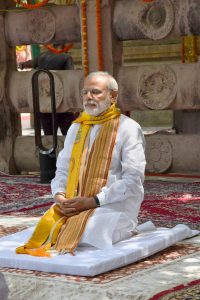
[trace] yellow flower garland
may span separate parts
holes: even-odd
[[[87,76],[89,71],[88,64],[88,47],[87,30],[87,20],[86,9],[87,3],[86,5],[86,0],[82,0],[81,3],[81,13],[82,19],[81,17],[82,27],[82,40],[83,58],[83,64],[84,74],[85,78]]]
[[[189,36],[183,36],[182,39],[181,57],[182,64],[183,63],[187,62],[188,63],[192,63],[197,62],[198,58],[197,47],[197,36],[191,35],[187,35]]]

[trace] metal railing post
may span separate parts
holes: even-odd
[[[34,114],[35,136],[35,144],[39,151],[40,176],[41,183],[49,183],[53,179],[55,175],[56,165],[56,159],[57,137],[56,114],[55,93],[55,89],[54,78],[51,72],[46,70],[38,70],[33,74],[32,79],[32,83],[33,105]],[[45,148],[42,142],[41,129],[41,122],[39,94],[39,85],[38,78],[41,73],[45,73],[48,75],[50,82],[51,107],[52,115],[53,140],[52,147],[49,149]]]

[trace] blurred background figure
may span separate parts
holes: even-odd
[[[18,67],[21,69],[33,68],[39,70],[39,69],[48,70],[74,70],[74,65],[72,57],[68,53],[63,53],[57,54],[50,50],[41,53],[34,59],[29,60],[25,62],[20,62]],[[56,131],[60,128],[62,135],[66,135],[69,128],[72,122],[76,118],[76,114],[72,112],[64,112],[62,113],[56,113],[56,122],[57,126]],[[40,113],[41,122],[45,135],[53,135],[52,118],[51,113]],[[54,48],[58,50],[64,48],[64,45],[53,44]]]

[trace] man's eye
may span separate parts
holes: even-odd
[[[92,94],[97,95],[101,93],[101,90],[97,89],[92,89],[91,93],[92,91]]]

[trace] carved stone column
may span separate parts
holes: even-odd
[[[37,148],[35,144],[35,138],[32,136],[17,136],[16,141],[13,149],[14,153],[15,163],[18,170],[18,171],[23,172],[37,172],[40,170],[39,161],[39,153]],[[48,149],[50,149],[52,145],[53,141],[52,140],[52,136],[42,136],[42,142],[44,146]],[[64,136],[58,136],[58,145],[56,155],[60,152],[64,145]]]
[[[35,44],[45,44],[54,42],[55,43],[76,42],[80,41],[80,34],[79,11],[77,5],[67,6],[56,6],[52,6],[32,10],[22,9],[17,11],[19,12],[13,11],[7,12],[5,16],[5,29],[6,39],[9,45],[16,46],[14,45]]]
[[[122,59],[122,43],[116,39],[116,37],[112,29],[112,22],[114,6],[114,0],[101,0],[101,26],[102,42],[103,70],[107,71],[111,74],[115,75],[119,66],[121,65]],[[88,52],[89,72],[98,71],[98,63],[97,54],[98,50],[97,43],[96,18],[96,0],[87,0],[87,26],[88,48]]]
[[[181,35],[187,35],[191,34],[198,35],[200,34],[200,20],[199,16],[200,10],[200,2],[197,0],[156,0],[149,3],[139,0],[117,0],[114,12],[113,27],[117,37],[121,40],[127,40],[146,39],[161,40],[161,39],[178,37]]]
[[[200,165],[199,152],[200,154],[200,136],[191,134],[187,135],[181,134],[180,135],[174,134],[157,133],[155,134],[148,134],[145,136],[146,140],[146,156],[147,162],[146,171],[149,173],[158,173],[169,172],[182,173],[199,173]],[[19,136],[16,140],[14,147],[14,156],[16,165],[19,171],[24,172],[35,172],[39,171],[38,154],[33,136]],[[48,148],[52,143],[52,136],[43,136],[43,144]],[[58,152],[63,146],[64,136],[59,136],[58,141]]]
[[[83,74],[82,70],[63,70],[61,71],[51,71],[54,77],[55,87],[55,92],[56,108],[57,112],[74,111],[80,111],[82,108],[82,103],[81,99],[80,94],[81,83],[83,82]],[[32,77],[35,71],[36,70],[26,71],[20,72],[16,71],[10,72],[10,76],[9,81],[7,87],[9,96],[13,105],[17,112],[25,113],[28,112],[33,112],[33,106],[32,83]],[[38,78],[39,86],[39,90],[40,112],[47,113],[51,112],[51,106],[50,87],[49,78],[45,73],[41,73]]]
[[[13,48],[9,48],[6,42],[4,32],[4,17],[1,13],[0,18],[0,39],[1,43],[0,52],[0,171],[8,173],[10,172],[12,173],[16,172],[15,167],[13,160],[13,145],[17,136],[17,135],[21,134],[21,128],[19,116],[12,107],[10,100],[8,96],[6,87],[8,80],[9,69],[15,69],[15,53]]]
[[[161,173],[165,172],[178,173],[199,173],[200,167],[200,160],[199,156],[200,150],[200,136],[196,134],[178,134],[180,135],[174,134],[159,133],[157,134],[149,134],[145,136],[146,142],[146,161],[147,159],[146,171],[149,173]]]
[[[154,65],[121,67],[118,74],[119,90],[119,104],[124,110],[143,109],[151,109],[156,110],[169,109],[182,110],[191,109],[195,110],[200,109],[200,75],[200,65],[198,64],[178,64]]]

